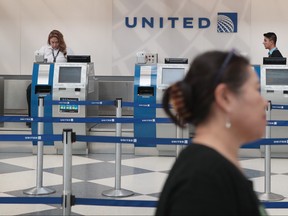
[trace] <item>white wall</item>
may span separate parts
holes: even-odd
[[[133,71],[133,65],[135,62],[135,53],[142,50],[149,52],[158,53],[159,62],[164,62],[164,58],[169,57],[187,57],[191,60],[199,53],[207,50],[216,49],[223,49],[227,50],[233,48],[239,49],[241,53],[250,54],[251,34],[251,0],[200,0],[144,0],[115,0],[113,6],[113,66],[112,70],[116,73],[121,74]],[[134,28],[129,28],[125,27],[124,18],[128,17],[132,20],[135,16],[138,20],[144,17],[152,17],[157,20],[160,16],[167,20],[167,17],[178,17],[179,19],[175,28],[171,28],[169,21],[164,21],[164,28],[157,27],[157,25],[153,28],[142,28],[140,23]],[[238,33],[217,33],[217,12],[238,12]],[[210,27],[206,29],[199,29],[198,24],[198,17],[205,17],[210,19],[211,23]],[[193,28],[183,28],[183,17],[193,17]]]
[[[267,32],[272,31],[276,33],[278,38],[277,45],[283,56],[288,57],[288,30],[287,26],[288,20],[288,15],[287,11],[288,5],[288,0],[275,0],[271,1],[267,0],[251,0],[252,5],[251,6],[252,13],[251,14],[251,55],[253,63],[262,63],[262,57],[267,55],[268,51],[264,49],[263,43],[263,33]]]
[[[20,69],[21,47],[20,39],[21,31],[20,10],[20,6],[19,1],[15,0],[1,0],[0,3],[0,47],[1,45],[0,52],[0,74],[20,74]]]
[[[75,54],[90,54],[95,64],[95,73],[100,75],[111,74],[111,67],[112,33],[111,29],[112,15],[112,0],[11,0],[0,0],[0,43],[2,48],[0,50],[1,57],[0,70],[0,74],[20,74],[24,75],[32,73],[32,66],[34,59],[34,52],[47,42],[47,38],[50,31],[54,29],[60,30],[63,34],[67,45],[73,50]]]
[[[187,57],[191,60],[196,55],[206,50],[213,49],[228,49],[235,47],[241,52],[250,56],[252,64],[260,64],[267,53],[262,44],[264,32],[273,31],[278,34],[278,47],[284,56],[288,56],[288,29],[286,25],[288,18],[287,8],[288,4],[287,0],[192,0],[0,0],[0,74],[31,75],[35,51],[47,42],[48,33],[53,29],[58,29],[63,33],[68,46],[72,48],[75,54],[90,54],[95,65],[95,74],[100,75],[133,75],[136,51],[144,50],[159,53],[159,61],[163,61],[164,57]],[[188,16],[197,17],[202,16],[211,18],[211,28],[204,30],[196,29],[184,29],[180,26],[174,29],[165,27],[161,29],[143,29],[139,27],[130,30],[124,26],[124,16],[147,16],[175,16],[179,17]],[[238,12],[238,32],[230,34],[220,34],[215,31],[216,16],[217,12],[230,12]]]

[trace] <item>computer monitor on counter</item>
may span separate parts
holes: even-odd
[[[89,63],[91,62],[91,58],[90,55],[67,55],[67,62],[82,63]]]
[[[286,57],[264,57],[263,60],[263,64],[266,65],[286,65]]]

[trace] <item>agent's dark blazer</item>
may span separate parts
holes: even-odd
[[[272,52],[273,53],[268,56],[270,57],[283,57],[281,53],[278,49],[276,49]]]

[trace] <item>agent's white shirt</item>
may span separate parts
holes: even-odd
[[[47,59],[47,62],[53,63],[54,57],[56,57],[56,62],[67,62],[67,59],[65,57],[63,52],[59,52],[58,54],[59,49],[54,49],[49,45],[44,45],[46,46],[42,46],[38,51],[38,53],[42,54],[43,52],[44,56],[44,59]],[[67,55],[69,55],[73,54],[73,51],[69,48],[67,46],[66,51],[67,49]]]

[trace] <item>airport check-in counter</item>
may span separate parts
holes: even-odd
[[[94,82],[94,67],[93,63],[55,63],[53,83],[53,100],[60,101],[64,104],[54,105],[52,112],[53,117],[78,118],[84,117],[88,116],[88,109],[98,109],[92,106],[66,104],[66,102],[73,101],[80,101],[93,100],[94,93],[95,89]],[[53,123],[53,128],[54,134],[62,134],[63,128],[70,128],[78,135],[86,135],[86,123],[71,123],[67,122],[65,123]],[[75,142],[72,146],[72,154],[88,154],[88,147],[86,142]],[[58,141],[57,140],[54,144],[57,150],[57,153],[63,153],[63,143]]]
[[[74,63],[71,62],[67,63],[34,63],[33,69],[31,89],[31,118],[38,117],[38,96],[44,96],[44,117],[49,118],[55,117],[66,118],[73,118],[97,115],[97,107],[93,106],[77,105],[67,104],[71,101],[97,100],[97,93],[94,92],[97,85],[97,83],[94,78],[94,67],[93,63]],[[70,123],[68,122],[62,123],[44,122],[44,134],[62,134],[64,128],[70,128],[78,135],[86,135],[86,123]],[[51,154],[63,154],[63,143],[59,141],[53,142],[54,141],[46,142],[44,144],[44,153]],[[87,154],[88,150],[87,143],[83,142],[74,142],[72,148],[72,154]],[[38,122],[32,122],[32,134],[38,134]],[[57,101],[63,101],[63,104],[52,105],[52,100]],[[37,142],[33,142],[33,152],[36,153],[37,147]]]
[[[288,65],[263,65],[261,68],[261,93],[264,98],[274,104],[288,105]],[[271,138],[287,138],[288,134],[287,132],[288,128],[283,126],[271,126]],[[271,155],[276,157],[288,156],[288,145],[271,145]],[[288,121],[288,110],[281,110],[271,109],[271,120],[281,120]],[[261,145],[261,152],[263,153],[265,147]]]
[[[169,85],[183,78],[187,72],[188,68],[188,64],[135,64],[134,89],[134,104],[161,104],[163,94]],[[138,118],[151,119],[152,121],[148,123],[134,123],[134,137],[165,138],[177,138],[176,126],[172,123],[157,123],[153,122],[153,118],[168,118],[163,109],[154,107],[150,108],[135,105],[134,110],[134,118]],[[148,148],[146,143],[143,143],[135,145],[135,155],[176,155],[176,145],[156,145],[152,147],[150,143]],[[189,138],[189,128],[182,130],[183,133],[181,138]]]

